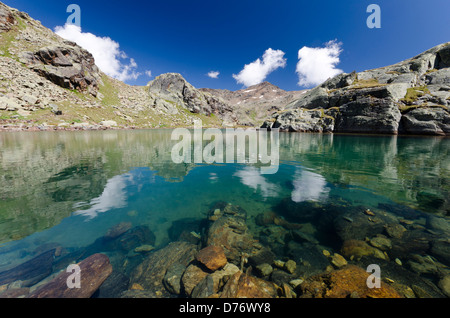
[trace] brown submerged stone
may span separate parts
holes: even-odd
[[[112,266],[107,255],[101,254],[94,254],[78,264],[81,270],[80,277],[81,288],[68,288],[67,283],[68,278],[74,273],[64,271],[50,282],[29,295],[29,298],[90,298],[108,277],[112,272]]]
[[[307,279],[299,286],[300,292],[300,298],[345,298],[349,297],[362,298],[401,298],[400,294],[392,287],[381,281],[381,288],[369,288],[367,285],[367,279],[369,278],[370,274],[363,269],[354,265],[348,265],[340,269],[329,273],[325,273],[313,276]]]
[[[227,264],[227,259],[224,252],[223,248],[218,246],[209,246],[201,250],[200,250],[196,257],[197,261],[198,261],[204,265],[209,269],[213,271],[217,270],[223,267]]]
[[[274,283],[263,280],[246,274],[242,272],[237,272],[229,278],[220,296],[222,298],[275,298],[277,294],[278,287]]]

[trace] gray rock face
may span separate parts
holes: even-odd
[[[325,114],[323,110],[316,110],[297,109],[285,112],[278,116],[276,123],[271,128],[278,128],[282,130],[300,132],[331,132],[334,130],[335,122],[334,118]]]
[[[402,129],[404,133],[413,134],[443,135],[447,135],[450,134],[450,115],[447,107],[447,110],[443,108],[416,108],[403,115],[401,125],[402,123]]]
[[[336,123],[335,132],[350,133],[369,133],[396,134],[398,131],[399,123],[401,116],[400,111],[393,101],[388,98],[378,98],[358,96],[356,100],[348,103],[340,107],[340,111],[336,119]]]
[[[23,52],[20,56],[20,61],[25,64],[44,77],[61,87],[71,89],[76,89],[82,91],[88,91],[95,96],[98,89],[100,78],[99,70],[95,63],[94,59],[91,53],[69,41],[64,41],[64,45],[44,47],[35,52]]]
[[[329,132],[362,133],[449,135],[450,67],[450,43],[445,43],[429,50],[413,58],[394,65],[359,73],[341,74],[329,80],[305,94],[299,99],[287,105],[285,110],[273,114],[271,118],[267,119],[262,128],[279,128],[286,131]]]
[[[180,74],[174,73],[168,73],[157,77],[156,79],[149,83],[149,93],[155,96],[155,107],[165,107],[169,112],[178,113],[177,106],[184,107],[192,113],[196,113],[208,115],[214,114],[223,117],[230,114],[232,111],[231,107],[224,101],[206,92],[203,92],[195,88],[184,79]]]

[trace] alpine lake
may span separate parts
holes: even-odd
[[[32,290],[50,276],[65,270],[70,263],[76,263],[94,253],[102,253],[108,256],[115,272],[126,278],[150,255],[179,240],[185,240],[200,246],[205,242],[205,223],[215,212],[231,205],[245,215],[246,230],[258,243],[271,251],[275,260],[293,260],[297,265],[293,278],[304,278],[322,273],[331,265],[329,255],[340,254],[350,263],[365,269],[372,263],[381,267],[381,279],[388,284],[398,284],[412,288],[411,297],[421,294],[434,298],[447,297],[442,281],[450,272],[450,138],[442,137],[348,135],[285,133],[279,135],[279,168],[276,174],[262,174],[258,166],[253,164],[214,164],[174,163],[170,154],[177,141],[171,140],[171,130],[120,130],[65,132],[5,132],[0,134],[0,288],[26,287]],[[24,270],[24,265],[51,250],[52,262],[34,265],[49,267]],[[357,241],[372,252],[358,254],[344,251],[343,246],[350,241]],[[145,228],[144,240],[121,241],[127,232]],[[119,297],[121,293],[102,290],[93,297],[105,295]],[[104,237],[120,241],[115,244],[97,244]],[[13,269],[27,273],[25,278]],[[123,284],[124,291],[130,287]]]

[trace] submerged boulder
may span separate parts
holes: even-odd
[[[80,275],[80,284],[81,288],[69,288],[67,282],[73,273],[64,271],[50,282],[29,295],[29,298],[90,298],[98,289],[112,272],[112,267],[107,256],[103,254],[94,254],[78,264],[81,270]]]
[[[363,269],[354,265],[346,265],[340,269],[307,278],[299,287],[300,298],[346,298],[350,297],[355,298],[401,298],[401,295],[392,287],[383,282],[380,282],[381,284],[380,288],[369,288],[367,282],[370,274]]]
[[[147,291],[150,291],[161,297],[170,297],[170,294],[164,286],[164,278],[168,270],[172,265],[177,263],[186,267],[190,262],[194,260],[198,250],[196,245],[185,242],[179,241],[171,243],[167,246],[157,251],[152,253],[144,259],[145,260],[133,270],[130,276],[130,287],[134,284],[138,284]]]

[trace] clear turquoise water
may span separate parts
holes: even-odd
[[[155,248],[163,247],[172,240],[170,230],[174,222],[192,219],[201,220],[215,202],[222,201],[240,206],[247,211],[249,227],[258,235],[258,227],[254,221],[258,214],[272,210],[292,222],[313,224],[310,232],[318,238],[322,247],[338,251],[339,245],[332,234],[326,239],[327,233],[317,233],[323,229],[301,216],[302,209],[287,211],[291,205],[314,204],[326,208],[340,203],[344,207],[360,207],[378,212],[387,211],[400,219],[414,210],[413,222],[435,234],[437,239],[449,239],[448,227],[450,207],[450,139],[444,138],[302,134],[280,133],[280,165],[278,173],[271,175],[262,175],[256,166],[241,164],[174,164],[171,160],[171,149],[176,142],[170,140],[171,130],[69,132],[49,133],[1,133],[0,139],[0,273],[34,257],[47,246],[60,246],[69,250],[86,247],[102,236],[112,227],[122,222],[131,222],[133,226],[147,225],[155,235]],[[430,228],[427,219],[435,216],[445,227]]]

